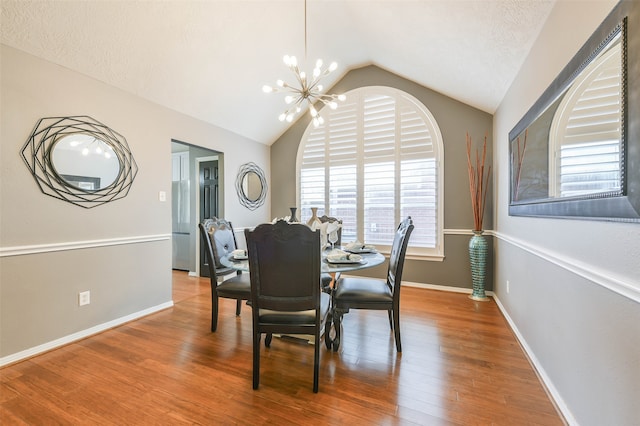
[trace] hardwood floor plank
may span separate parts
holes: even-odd
[[[237,424],[352,425],[389,424],[414,425],[563,425],[562,420],[493,300],[483,303],[471,301],[463,294],[403,287],[401,310],[403,353],[397,353],[386,312],[353,311],[344,316],[342,344],[338,353],[321,348],[319,394],[312,393],[313,345],[290,339],[274,339],[270,348],[261,347],[260,389],[252,390],[251,307],[244,305],[240,316],[235,316],[235,301],[221,299],[217,333],[210,333],[210,289],[208,279],[189,277],[186,273],[174,271],[174,303],[173,307],[0,370],[0,422],[4,425],[76,424],[127,425]]]

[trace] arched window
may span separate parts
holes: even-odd
[[[553,197],[566,197],[587,195],[604,192],[620,190],[621,186],[621,97],[622,89],[621,66],[621,43],[617,43],[587,66],[570,88],[558,107],[550,129],[550,161],[549,195]]]
[[[346,93],[347,99],[335,111],[325,107],[319,112],[325,123],[316,128],[310,123],[302,138],[297,157],[297,195],[302,217],[310,216],[310,207],[319,207],[319,213],[343,219],[342,242],[357,241],[378,246],[383,250],[391,244],[398,223],[406,216],[411,216],[415,225],[407,255],[443,257],[443,145],[441,133],[433,116],[421,102],[407,93],[389,87],[373,86],[355,89]]]

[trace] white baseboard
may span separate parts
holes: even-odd
[[[578,423],[571,412],[542,366],[513,321],[507,311],[498,298],[494,294],[494,300],[514,333],[530,362],[533,366],[536,373],[545,386],[550,398],[561,413],[565,421],[570,425],[574,425],[578,426]]]
[[[549,377],[544,370],[531,349],[500,301],[492,291],[487,291],[487,296],[492,296],[501,312],[507,321],[518,341],[533,367],[535,372],[543,383],[550,398],[569,425],[579,425],[575,419]],[[403,286],[427,289],[472,294],[472,289],[466,288],[417,283],[402,281]]]
[[[63,337],[4,357],[0,358],[0,367],[20,361],[74,342],[134,320],[171,307],[174,305],[173,300],[165,303],[140,311],[116,319]]]
[[[438,285],[431,284],[402,281],[402,286],[426,289],[451,292],[471,294],[474,291],[471,288],[457,287]],[[487,296],[493,296],[493,291],[486,291]]]
[[[90,328],[14,354],[0,358],[0,367],[20,361],[104,331],[173,306],[173,300],[102,324]],[[487,291],[487,295],[493,296],[496,303],[515,335],[538,375],[544,384],[552,399],[570,426],[578,424],[540,363],[502,304],[492,291]],[[472,293],[472,289],[464,288],[402,281],[402,286],[460,293]]]

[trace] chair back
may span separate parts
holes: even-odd
[[[209,276],[215,279],[221,279],[227,275],[236,272],[237,275],[241,275],[242,271],[237,271],[230,267],[224,266],[221,262],[221,257],[228,254],[237,248],[236,238],[231,223],[227,220],[215,218],[205,219],[199,226],[201,233],[205,254],[206,262],[210,272]],[[213,267],[214,275],[210,274]]]
[[[409,216],[401,222],[398,227],[395,234],[391,251],[387,276],[387,284],[392,290],[395,302],[399,296],[399,292],[401,283],[402,276],[405,257],[409,239],[414,227],[411,217]]]
[[[198,225],[206,258],[206,263],[208,267],[209,271],[209,277],[214,280],[216,276],[215,259],[214,250],[209,234],[208,230],[212,220],[211,219],[207,219]]]
[[[250,271],[253,336],[253,389],[259,388],[260,343],[261,335],[266,333],[265,344],[269,348],[273,333],[314,335],[313,391],[318,393],[320,345],[321,329],[325,326],[330,304],[330,296],[320,292],[320,233],[311,229],[305,224],[285,222],[281,220],[273,224],[261,224],[252,231],[245,228]]]
[[[206,219],[202,224],[205,228],[212,247],[213,256],[215,269],[223,269],[226,267],[220,263],[220,258],[228,254],[237,249],[237,243],[231,222],[224,219],[216,218],[212,218],[210,219]]]
[[[319,219],[321,223],[328,223],[337,222],[342,225],[343,221],[334,217],[330,217],[326,215],[322,215]],[[338,234],[338,239],[335,244],[340,247],[342,244],[341,240],[342,236],[342,227],[340,227],[337,232]]]
[[[278,311],[299,311],[316,309],[319,316],[320,292],[320,263],[321,259],[319,239],[319,232],[315,232],[306,225],[279,221],[274,224],[261,224],[252,231],[246,228],[245,232],[251,277],[251,299],[254,321],[257,320],[258,310],[263,309]]]

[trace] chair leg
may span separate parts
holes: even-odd
[[[392,310],[388,310],[388,317],[391,331],[392,330],[394,329],[394,325],[392,315]]]
[[[239,316],[241,312],[242,299],[237,299],[236,310],[236,316]]]
[[[333,351],[337,353],[339,348],[341,337],[341,324],[343,313],[336,310],[334,310],[333,317],[334,331],[335,335],[333,341]]]
[[[324,332],[325,344],[327,349],[329,350],[331,349],[333,344],[333,340],[331,338],[331,327],[333,323],[333,315],[330,309],[325,323]]]
[[[394,332],[397,351],[398,352],[402,352],[400,333],[399,311],[398,309],[393,309],[394,327]]]
[[[270,347],[270,345],[272,341],[272,337],[273,337],[272,333],[267,333],[265,339],[265,347]]]
[[[260,340],[261,334],[254,331],[253,342],[253,388],[254,390],[258,389],[259,385],[260,356]]]
[[[317,325],[316,332],[314,348],[314,371],[313,392],[316,393],[318,392],[319,383],[319,356],[320,352],[319,347],[320,347],[319,340],[320,340],[319,325]]]
[[[214,295],[212,295],[212,300],[211,321],[211,332],[215,332],[217,328],[218,314],[218,298]]]

